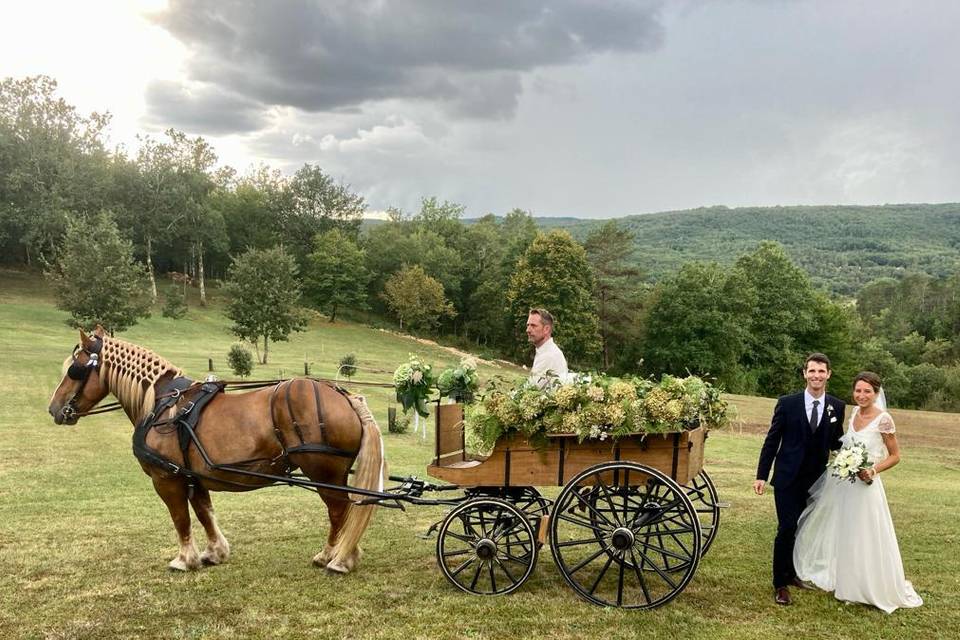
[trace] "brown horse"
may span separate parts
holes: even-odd
[[[216,394],[202,412],[194,431],[201,447],[214,465],[239,463],[245,470],[278,476],[299,468],[312,482],[344,486],[355,458],[357,463],[352,486],[369,490],[383,490],[383,456],[381,434],[361,397],[350,397],[329,385],[301,377],[271,387],[239,394]],[[273,484],[273,480],[229,472],[207,464],[196,445],[186,447],[186,460],[175,428],[150,427],[144,443],[171,464],[152,464],[139,459],[169,511],[179,539],[179,554],[168,564],[172,569],[189,570],[226,561],[231,549],[217,524],[210,497],[210,490],[245,491]],[[57,424],[72,424],[112,392],[134,426],[152,413],[157,400],[166,396],[174,380],[181,379],[181,370],[146,348],[106,336],[100,326],[92,335],[80,332],[81,342],[64,364],[64,375],[50,402],[49,411]],[[326,545],[313,559],[314,564],[342,574],[350,571],[360,559],[359,541],[369,523],[374,506],[357,506],[346,491],[317,489],[328,509],[331,526]],[[205,530],[208,540],[206,550],[199,555],[192,537],[188,502]],[[176,405],[157,418],[158,424],[175,417]],[[192,478],[176,469],[196,470]],[[181,408],[191,392],[187,390],[180,402]]]

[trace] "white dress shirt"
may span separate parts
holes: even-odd
[[[546,374],[551,371],[560,381],[565,381],[568,374],[567,362],[561,350],[555,343],[552,338],[549,338],[536,349],[536,353],[531,370],[530,381],[539,386],[544,387],[552,378]]]
[[[814,398],[808,390],[804,390],[804,395],[805,409],[808,423],[812,413],[814,399],[819,400],[819,405],[817,406],[818,412],[818,425],[822,423],[824,415],[826,412],[826,393],[822,394],[819,398]]]

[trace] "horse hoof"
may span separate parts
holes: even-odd
[[[326,569],[331,572],[344,575],[350,572],[349,568],[339,563],[332,561],[326,565]]]
[[[176,558],[168,563],[168,568],[175,571],[186,572],[190,570],[190,567],[188,567],[187,563],[180,558]]]
[[[313,564],[318,567],[325,567],[330,561],[333,555],[331,546],[327,546],[319,553],[314,556],[312,560]]]
[[[220,554],[212,552],[203,552],[200,557],[202,564],[206,566],[213,566],[221,564],[222,560]]]

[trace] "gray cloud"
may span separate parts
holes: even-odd
[[[189,88],[181,84],[168,81],[153,81],[148,85],[146,97],[148,107],[146,121],[165,127],[172,126],[189,132],[222,135],[259,129],[267,124],[263,105],[219,87],[203,83],[194,83]]]
[[[924,0],[759,2],[690,0],[667,3],[481,2],[384,1],[380,3],[326,3],[174,4],[159,20],[191,52],[183,88],[164,87],[152,113],[183,118],[219,110],[203,108],[217,95],[240,97],[239,114],[221,113],[217,119],[238,117],[232,131],[249,126],[249,134],[227,145],[226,161],[242,168],[251,157],[290,172],[310,161],[363,194],[373,209],[394,205],[414,210],[422,197],[432,195],[465,204],[470,215],[521,207],[542,215],[598,217],[717,204],[748,205],[957,201],[960,197],[960,124],[954,107],[960,99],[960,48],[953,26],[960,20],[960,4]],[[208,98],[174,102],[169,94],[196,97],[206,89]]]
[[[188,74],[191,80],[227,88],[262,104],[292,106],[308,112],[355,109],[367,103],[399,98],[439,103],[453,117],[504,119],[514,114],[522,88],[521,74],[537,68],[577,63],[599,53],[644,51],[659,47],[663,37],[659,17],[661,2],[652,0],[597,2],[587,0],[450,2],[443,0],[340,1],[328,2],[224,2],[216,0],[175,0],[153,19],[185,44],[189,50]],[[158,113],[166,106],[163,99],[150,95],[151,110]],[[191,106],[199,113],[205,112],[202,95]]]

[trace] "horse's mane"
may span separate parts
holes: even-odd
[[[160,356],[145,348],[122,340],[104,336],[101,354],[101,375],[109,390],[117,399],[135,425],[153,408],[155,401],[155,384],[164,374],[171,372],[176,376],[182,375],[182,370]]]

